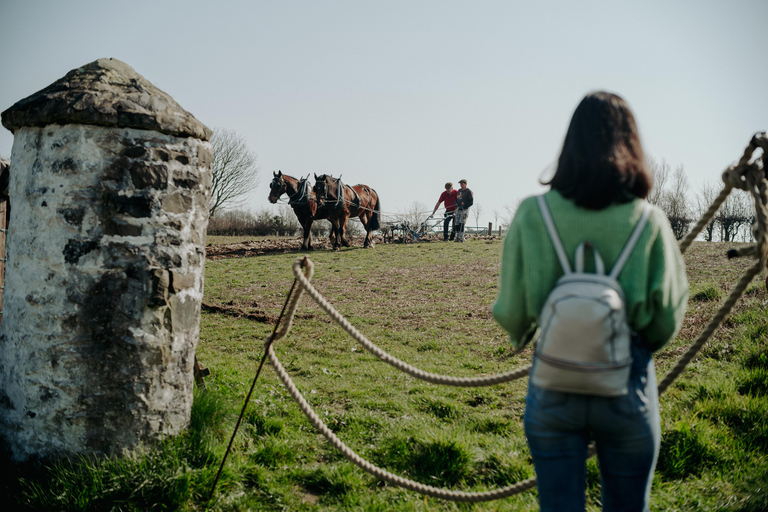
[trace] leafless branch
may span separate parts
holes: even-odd
[[[256,164],[256,155],[250,151],[243,137],[231,130],[225,129],[214,129],[211,143],[213,147],[212,180],[211,200],[209,210],[210,216],[213,217],[217,211],[225,207],[234,208],[242,205],[244,195],[251,191],[259,182],[259,168]]]

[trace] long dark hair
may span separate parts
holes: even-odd
[[[544,182],[560,192],[564,197],[574,200],[577,205],[590,209],[601,209],[613,203],[626,203],[637,197],[646,198],[651,188],[651,179],[647,169],[634,117],[627,103],[618,95],[601,91],[589,94],[580,103],[573,114],[553,178],[548,182]]]

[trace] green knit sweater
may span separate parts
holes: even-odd
[[[624,291],[630,328],[639,333],[650,351],[658,350],[675,336],[681,326],[687,304],[688,286],[683,260],[667,219],[662,211],[655,207],[642,234],[618,279]],[[533,338],[544,301],[563,273],[534,196],[522,202],[513,220],[503,246],[499,295],[492,310],[495,319],[509,334],[513,346],[520,348]],[[606,273],[610,271],[642,213],[643,201],[638,199],[626,204],[615,204],[601,210],[591,210],[579,207],[552,189],[545,197],[564,247],[570,257],[572,268],[575,249],[584,240],[591,240],[605,263]],[[585,271],[594,272],[594,267],[590,250],[585,257]]]

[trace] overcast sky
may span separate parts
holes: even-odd
[[[446,182],[466,178],[484,212],[481,225],[523,197],[543,190],[537,180],[554,165],[572,112],[585,93],[599,89],[620,93],[634,110],[647,154],[686,169],[693,193],[704,180],[717,181],[724,167],[737,160],[754,132],[768,130],[768,68],[765,57],[768,1],[524,1],[228,1],[84,1],[0,0],[0,111],[38,91],[78,67],[105,56],[123,60],[211,128],[230,128],[241,134],[259,159],[262,183],[249,196],[250,209],[274,208],[266,199],[273,170],[295,175],[314,173],[342,174],[346,184],[364,183],[378,190],[386,215],[404,211],[419,202],[431,210]],[[9,158],[13,135],[2,127],[0,131],[0,156]]]

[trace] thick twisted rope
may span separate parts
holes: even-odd
[[[341,453],[351,462],[375,477],[401,487],[429,496],[459,502],[475,502],[490,501],[505,498],[537,486],[535,478],[528,479],[506,487],[491,491],[473,493],[443,489],[422,484],[393,474],[374,465],[362,458],[337,437],[317,415],[295,385],[278,360],[271,345],[266,348],[269,360],[283,384],[315,428]]]
[[[683,371],[690,362],[698,353],[722,322],[742,295],[747,287],[755,276],[760,273],[763,266],[763,262],[758,262],[745,273],[731,292],[727,300],[719,309],[715,315],[688,350],[681,356],[673,369],[666,374],[658,386],[659,394],[662,394]]]
[[[314,411],[311,406],[300,392],[274,353],[273,344],[284,337],[289,333],[298,302],[304,290],[311,294],[311,289],[333,313],[329,312],[332,316],[341,318],[352,329],[357,332],[311,285],[310,281],[314,268],[310,259],[305,257],[296,261],[293,266],[295,277],[294,284],[298,283],[302,286],[291,288],[283,314],[273,333],[265,342],[265,355],[290,394],[313,425],[331,444],[351,462],[372,475],[389,483],[429,496],[459,502],[477,502],[497,500],[523,492],[536,486],[536,478],[528,479],[506,487],[491,491],[473,493],[443,489],[423,484],[395,475],[372,464],[359,456],[333,433]],[[427,373],[406,365],[413,371],[422,375],[437,377],[440,381],[451,378]],[[366,339],[367,344],[380,353],[388,355]],[[521,376],[527,375],[528,367],[521,371]],[[480,379],[454,379],[452,380],[475,381]],[[360,337],[364,338],[358,331]]]
[[[216,475],[208,498],[208,502],[212,499],[216,488],[240,425],[253,392],[257,381],[272,344],[276,340],[286,336],[290,329],[297,305],[302,293],[301,288],[297,289],[295,280],[287,297],[280,316],[280,321],[276,324],[272,334],[267,339],[265,343],[267,348],[262,358],[247,395],[221,463]],[[307,277],[311,278],[313,268],[310,264],[305,270]],[[287,312],[287,320],[285,316]]]
[[[304,275],[301,268],[304,263],[312,267],[311,260],[306,259],[294,261],[293,268],[294,275],[297,281],[310,297],[350,335],[367,350],[383,361],[403,372],[408,374],[415,378],[435,384],[464,387],[479,387],[493,385],[517,379],[529,375],[530,366],[523,367],[500,374],[482,377],[459,378],[426,372],[410,365],[386,352],[370,341],[361,333],[328,302],[312,285]]]
[[[658,385],[659,395],[668,388],[703,347],[730,312],[751,282],[766,266],[768,259],[768,192],[766,192],[765,156],[768,151],[768,140],[764,132],[754,135],[737,164],[729,167],[722,175],[724,187],[712,204],[691,232],[680,244],[680,249],[683,253],[699,233],[712,219],[734,187],[751,193],[755,208],[756,218],[752,231],[756,241],[755,245],[730,252],[728,257],[743,256],[751,256],[759,260],[744,273],[725,301],[688,350],[681,356],[676,364],[664,377]],[[758,162],[748,163],[759,146],[763,149],[762,166]]]

